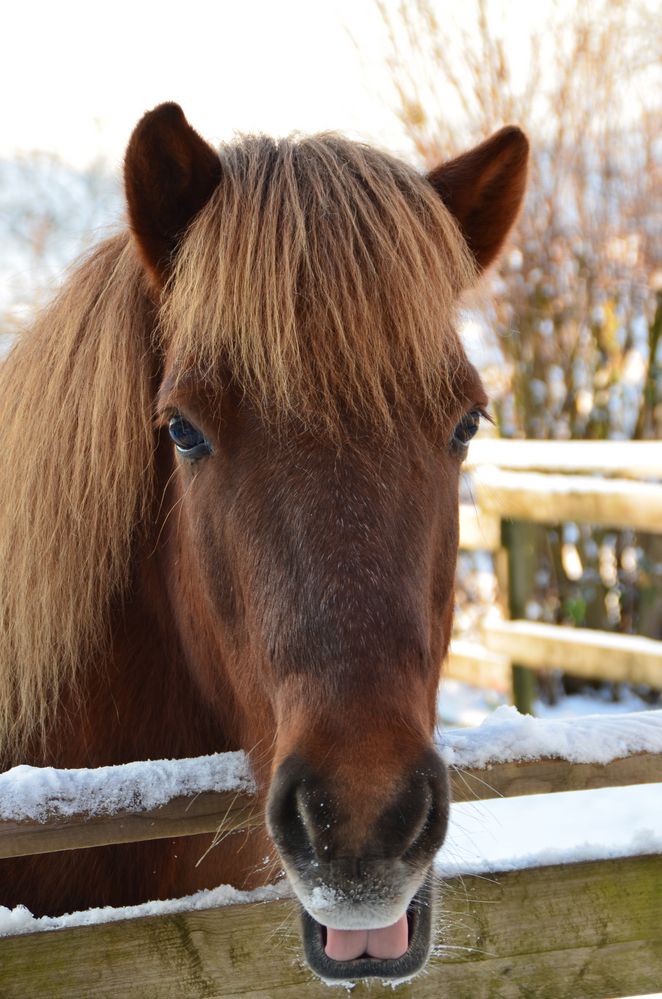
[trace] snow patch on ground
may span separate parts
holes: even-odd
[[[104,923],[149,916],[161,916],[206,909],[241,903],[268,902],[292,896],[287,881],[283,880],[275,884],[244,892],[229,885],[223,885],[213,889],[203,890],[186,897],[162,901],[152,901],[134,906],[114,908],[110,906],[86,910],[57,917],[36,917],[24,906],[20,905],[11,910],[0,905],[0,936],[25,934]]]
[[[0,774],[0,820],[41,821],[51,818],[62,818],[78,813],[93,815],[108,815],[127,810],[144,811],[163,805],[174,797],[212,791],[241,791],[252,794],[256,790],[247,755],[242,751],[189,759],[148,761],[90,769],[71,769],[39,768],[21,765]]]
[[[575,763],[603,764],[639,752],[662,753],[662,710],[612,716],[598,715],[569,719],[538,719],[528,715],[520,715],[515,707],[503,705],[498,708],[475,729],[447,731],[441,735],[440,746],[442,757],[448,765],[462,768],[483,767],[517,760],[530,761],[550,757],[559,758]]]

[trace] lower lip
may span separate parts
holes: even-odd
[[[348,956],[343,959],[334,959],[325,952],[328,940],[327,930],[304,910],[302,914],[304,947],[307,960],[312,970],[325,980],[347,980],[374,977],[399,980],[413,976],[425,965],[429,952],[431,932],[431,916],[432,892],[431,879],[429,875],[415,896],[407,911],[407,949],[398,957],[378,957],[364,952],[357,956]]]

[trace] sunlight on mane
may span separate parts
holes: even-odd
[[[453,379],[466,360],[453,323],[458,292],[473,282],[473,263],[451,215],[429,183],[410,168],[383,153],[335,135],[279,140],[250,136],[221,148],[222,182],[188,234],[179,253],[162,316],[163,340],[183,371],[193,367],[212,377],[225,367],[267,421],[294,415],[306,425],[336,433],[342,417],[350,413],[382,429],[390,429],[394,407],[415,405],[436,423],[442,422],[455,398]]]

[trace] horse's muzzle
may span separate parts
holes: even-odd
[[[396,980],[410,977],[424,966],[430,949],[432,892],[430,869],[434,854],[443,841],[447,825],[449,796],[446,771],[437,754],[429,748],[410,771],[396,780],[397,793],[386,794],[383,808],[367,822],[360,802],[329,777],[321,777],[307,762],[293,754],[280,765],[272,784],[267,811],[269,830],[281,856],[290,881],[304,909],[302,926],[305,955],[312,969],[325,979],[344,980],[371,977]]]

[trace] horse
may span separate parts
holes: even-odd
[[[448,826],[449,792],[446,770],[432,743],[439,671],[449,643],[458,534],[458,485],[461,463],[489,400],[455,330],[459,300],[497,256],[521,208],[529,144],[514,125],[424,175],[377,149],[331,134],[280,139],[246,135],[215,150],[191,127],[178,104],[166,103],[145,114],[131,136],[123,163],[128,223],[80,262],[53,300],[18,339],[0,370],[3,451],[0,474],[0,763],[92,767],[149,758],[178,758],[241,749],[250,754],[266,819],[262,828],[209,851],[200,836],[1,861],[0,905],[26,904],[37,915],[178,896],[225,882],[249,889],[270,879],[265,857],[282,866],[302,907],[303,944],[311,967],[326,978],[401,978],[423,967],[430,949],[431,864]]]

